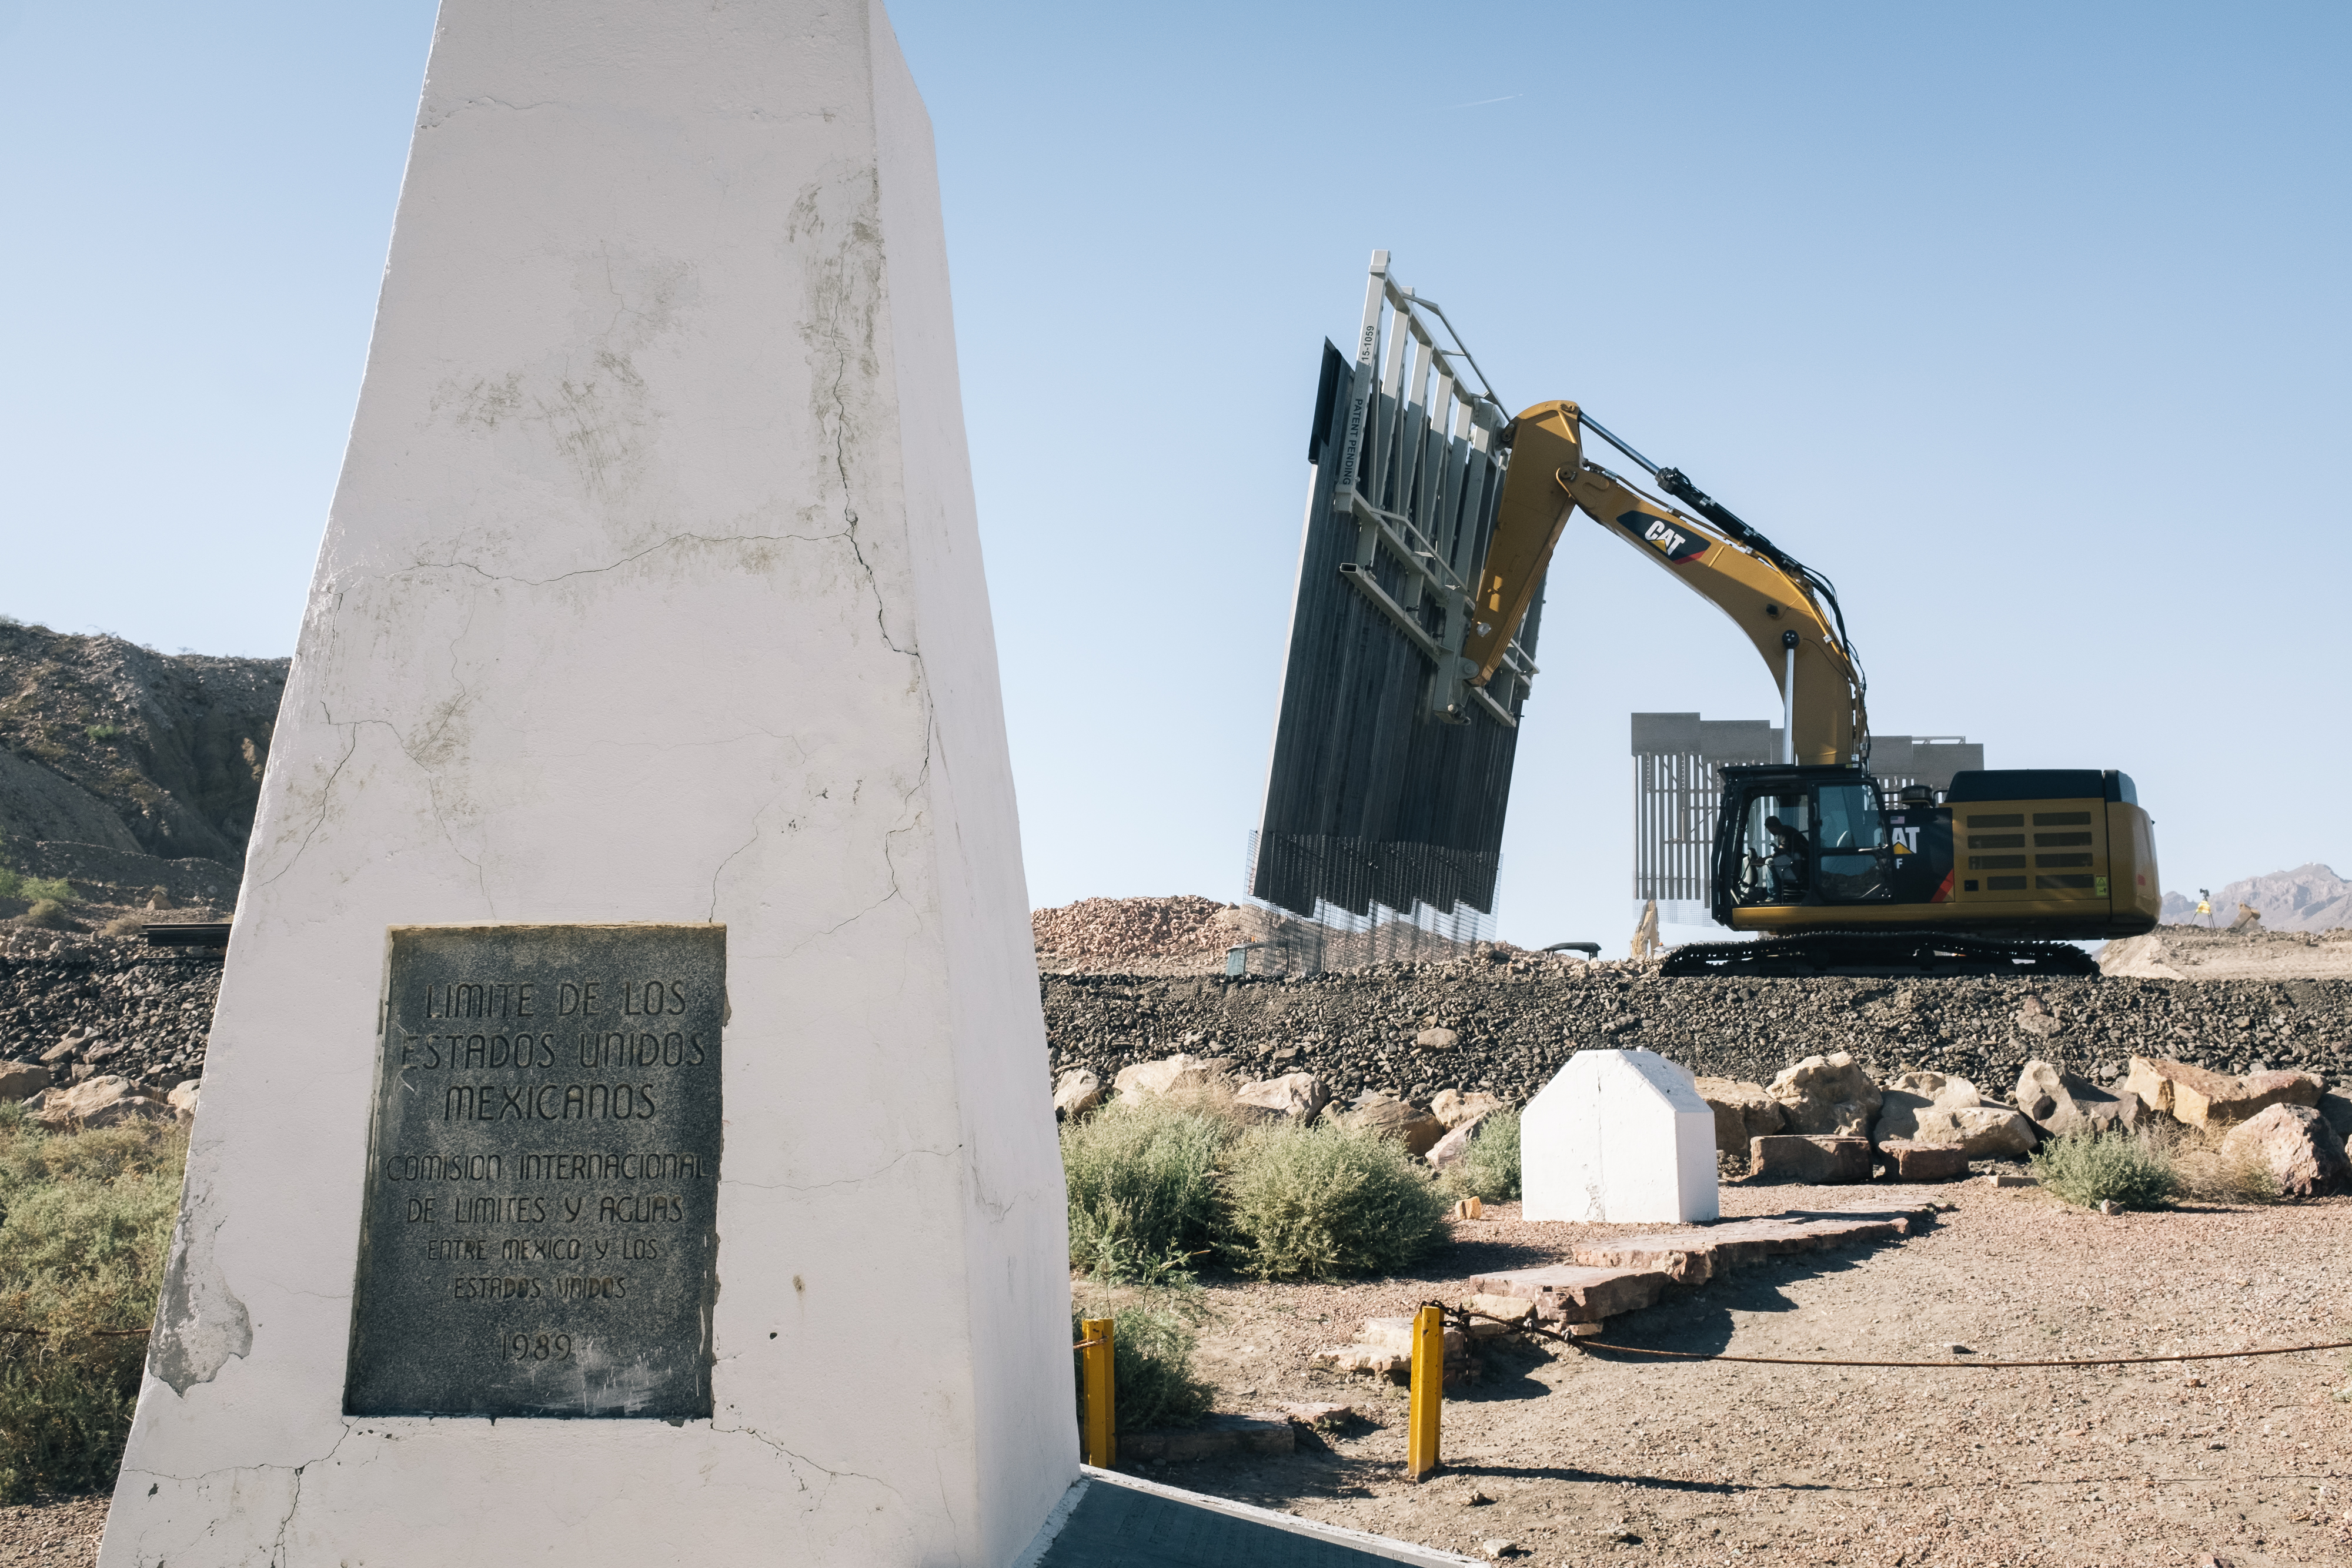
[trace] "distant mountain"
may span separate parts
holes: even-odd
[[[2197,899],[2179,893],[2168,893],[2163,899],[2161,919],[2168,924],[2209,924],[2226,926],[2235,920],[2240,903],[2255,909],[2268,930],[2316,932],[2352,926],[2352,885],[2326,865],[2315,863],[2238,881],[2214,892],[2211,916],[2201,918],[2195,914]]]

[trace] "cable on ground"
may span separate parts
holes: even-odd
[[[1692,1353],[1613,1344],[1542,1328],[1528,1319],[1517,1322],[1470,1309],[1430,1301],[1467,1333],[1471,1318],[1506,1324],[1517,1332],[1569,1344],[1581,1353],[1608,1352],[1667,1359],[1764,1364],[1867,1368],[1972,1369],[1985,1370],[2096,1366],[2221,1360],[2352,1349],[2352,1340],[2223,1352],[2011,1361],[1967,1359],[1942,1361],[1906,1361],[1748,1356],[1717,1353]]]

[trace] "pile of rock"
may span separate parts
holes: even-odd
[[[2221,1134],[2221,1155],[2227,1163],[2250,1163],[2268,1170],[2286,1197],[2316,1197],[2352,1189],[2352,1159],[2347,1158],[2345,1138],[2352,1135],[2352,1099],[2327,1091],[2316,1073],[2271,1071],[2228,1076],[2179,1061],[2135,1057],[2126,1087],[2155,1110],[2185,1125]]]
[[[136,943],[90,936],[62,936],[37,955],[0,956],[0,1059],[46,1064],[60,1083],[110,1072],[164,1085],[200,1076],[222,969],[218,961],[186,957]]]
[[[1482,1092],[1446,1088],[1423,1105],[1382,1091],[1367,1091],[1340,1105],[1319,1076],[1297,1071],[1255,1080],[1237,1073],[1230,1060],[1179,1054],[1123,1068],[1108,1090],[1095,1072],[1084,1068],[1066,1070],[1054,1082],[1054,1102],[1060,1119],[1082,1116],[1108,1103],[1169,1099],[1246,1122],[1311,1121],[1320,1116],[1391,1136],[1440,1169],[1459,1161],[1484,1118],[1505,1106],[1499,1097]]]
[[[1763,1084],[1792,1061],[1843,1050],[1880,1082],[1911,1068],[1962,1078],[1997,1095],[2033,1060],[2058,1065],[2102,1085],[2117,1086],[2133,1054],[2176,1060],[2233,1074],[2292,1067],[2352,1082],[2352,979],[2195,982],[2122,979],[1959,978],[1666,979],[1638,967],[1521,956],[1453,964],[1406,965],[1284,980],[1206,975],[1060,972],[1040,975],[1053,1069],[1088,1068],[1108,1082],[1124,1066],[1183,1050],[1232,1060],[1250,1076],[1312,1071],[1341,1099],[1372,1088],[1423,1101],[1451,1083],[1524,1104],[1577,1050],[1639,1046],[1705,1075]]]
[[[100,1128],[135,1120],[193,1122],[202,1092],[200,1081],[185,1081],[168,1092],[115,1074],[96,1075],[69,1084],[32,1088],[21,1096],[13,1092],[32,1083],[41,1070],[20,1062],[0,1063],[0,1096],[20,1098],[35,1122],[52,1131],[74,1131]]]
[[[1695,1086],[1715,1114],[1718,1152],[1748,1162],[1756,1177],[1823,1183],[1866,1182],[1881,1164],[1900,1180],[1948,1180],[1966,1173],[1970,1161],[2023,1157],[2047,1137],[2133,1132],[2166,1121],[2222,1135],[2224,1158],[2260,1158],[2295,1196],[2339,1189],[2352,1181],[2342,1138],[2352,1132],[2352,1099],[2329,1092],[2316,1072],[2264,1071],[2232,1076],[2164,1058],[2133,1057],[2119,1087],[2105,1087],[2076,1072],[2038,1059],[2025,1062],[2010,1102],[1994,1101],[1964,1077],[1909,1070],[1879,1085],[1846,1051],[1807,1057],[1764,1084],[1700,1077]]]
[[[1246,940],[1246,914],[1238,907],[1193,894],[1167,897],[1090,898],[1063,906],[1032,912],[1033,940],[1042,962],[1049,958],[1059,967],[1108,970],[1135,960],[1223,956],[1231,946]]]

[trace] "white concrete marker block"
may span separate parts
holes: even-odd
[[[1619,1223],[1707,1222],[1719,1218],[1714,1116],[1687,1070],[1653,1052],[1638,1051],[1579,1051],[1528,1105],[1522,1117],[1523,1214],[1528,1219]]]
[[[269,761],[214,1031],[170,1283],[100,1559],[108,1568],[444,1563],[1000,1564],[1017,1553],[1076,1476],[1063,1197],[998,678],[966,453],[929,120],[877,0],[444,0],[356,417]],[[345,1417],[342,1408],[389,926],[440,923],[716,922],[725,926],[724,1113],[709,1416],[686,1420]]]

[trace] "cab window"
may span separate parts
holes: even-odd
[[[1863,784],[1822,786],[1817,792],[1818,845],[1817,892],[1825,902],[1857,902],[1885,899],[1892,895],[1891,854],[1875,788]]]

